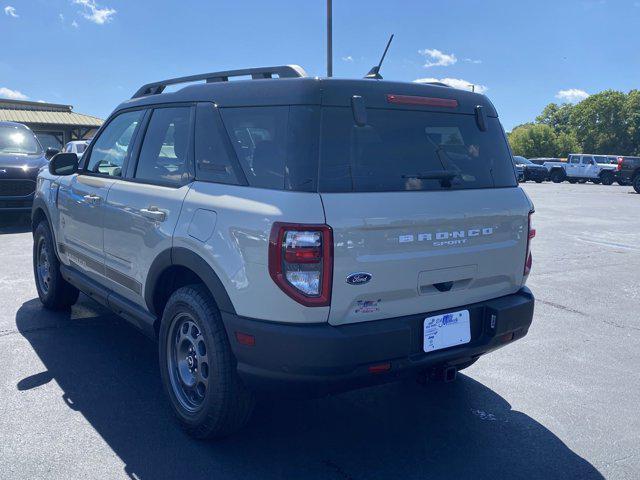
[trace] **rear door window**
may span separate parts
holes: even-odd
[[[488,129],[484,132],[479,129],[473,115],[378,109],[367,109],[367,126],[357,126],[354,122],[351,108],[327,107],[322,111],[322,131],[320,169],[320,191],[327,192],[430,190],[507,187],[517,186],[510,153],[501,127],[497,118],[488,118]],[[444,171],[454,172],[456,176],[447,183],[439,179],[427,178]]]
[[[173,107],[171,108],[159,108],[154,110],[148,125],[140,153],[135,174],[136,179],[159,184],[172,184],[179,185],[187,182],[189,177],[189,151],[190,121],[191,107]]]

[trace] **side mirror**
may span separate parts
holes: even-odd
[[[48,161],[49,160],[54,156],[59,153],[60,153],[60,150],[50,147],[46,148],[45,157]]]
[[[59,176],[71,175],[77,172],[79,164],[78,156],[74,153],[58,153],[49,161],[49,171],[52,175]]]

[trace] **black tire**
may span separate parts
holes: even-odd
[[[33,255],[33,265],[34,277],[39,298],[44,307],[53,310],[60,310],[67,309],[77,301],[79,294],[79,290],[66,281],[62,276],[60,272],[60,264],[55,251],[54,244],[49,226],[47,222],[43,220],[39,223],[34,232]]]
[[[236,363],[217,307],[207,288],[202,285],[189,285],[176,290],[168,300],[162,316],[159,339],[159,356],[162,381],[172,408],[179,422],[188,434],[199,439],[221,438],[230,435],[244,426],[250,418],[254,404],[254,397],[241,381],[236,369]]]
[[[578,181],[574,179],[569,179],[568,181],[570,184],[574,184]]]
[[[617,180],[618,185],[621,186],[629,186],[629,183],[623,180]]]
[[[634,189],[636,193],[640,194],[640,174],[637,174],[632,181],[633,189]]]
[[[561,170],[555,170],[550,173],[550,180],[554,183],[562,183],[566,178],[566,174]]]
[[[608,185],[606,186],[612,185],[614,181],[614,177],[613,174],[607,172],[600,175],[601,180],[603,185]]]
[[[536,183],[541,183],[544,181],[540,179],[536,179],[535,182]]]
[[[596,184],[601,184],[601,179],[597,178],[597,179],[595,178],[593,179],[591,179],[591,181],[592,183],[598,185]]]

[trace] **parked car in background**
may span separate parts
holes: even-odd
[[[514,156],[514,161],[516,165],[516,170],[520,169],[522,172],[522,179],[518,181],[525,181],[532,180],[537,183],[541,183],[548,179],[549,171],[542,165],[538,165],[521,156]]]
[[[616,155],[593,155],[596,162],[601,165],[615,165],[616,169],[614,175],[614,179],[619,185],[624,186],[629,185],[629,183],[620,178],[618,170],[617,171],[618,160],[623,157]]]
[[[527,160],[523,157],[517,156],[513,156],[513,163],[516,173],[517,181],[519,182],[523,182],[524,180],[524,168],[523,164],[521,160],[522,159]]]
[[[562,162],[567,160],[565,159],[560,158],[556,157],[539,157],[535,158],[531,158],[528,160],[532,163],[539,165],[544,165],[545,162]]]
[[[608,164],[597,164],[592,154],[570,154],[566,162],[545,162],[544,165],[549,172],[549,178],[555,183],[560,183],[566,180],[572,183],[590,181],[594,183],[601,183],[605,185],[610,185],[616,180],[616,166]]]
[[[640,157],[623,156],[618,159],[617,168],[619,178],[623,183],[632,185],[636,193],[640,193]]]
[[[30,212],[32,206],[36,184],[36,179],[40,168],[48,163],[43,149],[33,132],[23,124],[11,122],[0,122],[0,211]]]
[[[80,159],[90,142],[89,140],[82,140],[80,141],[71,141],[66,144],[64,150],[62,150],[66,153],[75,153]]]

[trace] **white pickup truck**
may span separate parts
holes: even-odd
[[[586,154],[570,154],[566,162],[551,161],[543,164],[549,171],[549,179],[555,183],[560,183],[567,180],[571,183],[590,181],[597,184],[610,185],[616,180],[616,165],[611,164],[597,163],[594,155]]]

